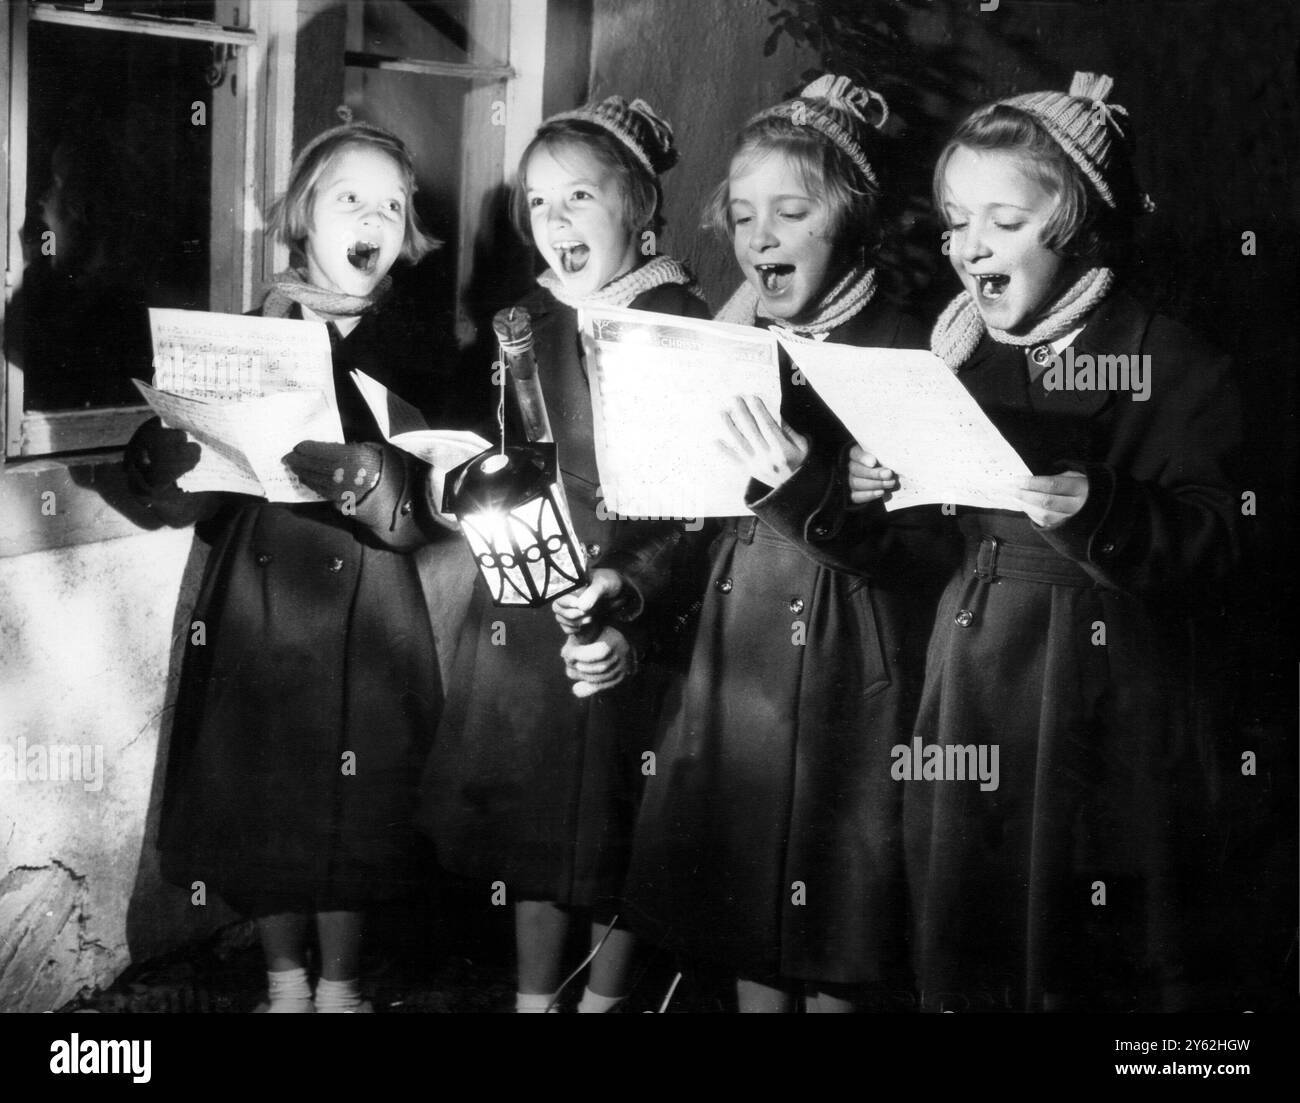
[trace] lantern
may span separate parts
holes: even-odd
[[[585,584],[585,556],[571,524],[557,480],[557,456],[554,442],[535,442],[487,450],[448,473],[445,485],[443,511],[457,516],[495,605],[540,607]]]

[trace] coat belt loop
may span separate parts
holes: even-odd
[[[975,571],[977,577],[985,581],[994,581],[997,577],[997,563],[999,543],[998,539],[993,537],[983,537],[980,542]]]

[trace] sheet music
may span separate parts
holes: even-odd
[[[320,501],[280,460],[301,440],[344,441],[334,392],[332,354],[324,322],[157,308],[149,309],[154,355],[154,385],[136,384],[145,398],[166,425],[186,431],[203,448],[198,466],[177,481],[187,491],[224,491],[264,496],[270,501],[299,502]]]
[[[151,308],[149,312],[155,359],[154,386],[160,390],[190,397],[236,401],[288,391],[318,390],[335,410],[332,358],[325,322],[170,309]]]
[[[952,503],[1021,511],[1021,506],[1006,491],[1032,473],[945,363],[928,351],[858,347],[811,341],[778,331],[777,337],[799,369],[857,440],[898,475],[900,486],[884,504],[891,510],[932,503]]]
[[[780,410],[781,392],[777,345],[771,334],[761,329],[616,308],[583,308],[579,312],[593,411],[595,448],[603,495],[610,511],[625,517],[680,517],[735,516],[749,513],[743,498],[749,479],[714,443],[723,436],[721,414],[737,395],[758,395],[773,412]]]
[[[275,502],[309,502],[323,499],[301,483],[280,459],[303,439],[342,443],[343,438],[337,415],[320,391],[283,392],[237,402],[197,398],[166,393],[135,380],[137,388],[167,426],[183,430],[203,448],[199,466],[179,478],[178,484],[184,491],[224,491],[261,496]]]

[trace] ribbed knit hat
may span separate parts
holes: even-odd
[[[818,78],[804,88],[798,97],[762,111],[749,120],[747,126],[766,118],[778,117],[788,119],[795,125],[811,125],[848,156],[873,191],[879,190],[879,182],[866,154],[866,140],[870,130],[881,130],[889,116],[889,108],[884,98],[877,92],[857,86],[847,77],[828,74]]]
[[[545,120],[541,126],[564,120],[584,121],[605,129],[625,145],[652,176],[659,176],[674,166],[678,160],[672,127],[640,98],[628,103],[623,97],[615,95],[570,111],[559,113]]]
[[[1029,93],[1002,100],[991,106],[1008,106],[1025,112],[1037,120],[1094,185],[1104,202],[1111,208],[1136,203],[1150,210],[1152,206],[1149,199],[1139,193],[1132,165],[1132,135],[1125,128],[1129,114],[1124,107],[1106,102],[1114,80],[1107,75],[1081,71],[1075,73],[1068,93],[1045,91]]]

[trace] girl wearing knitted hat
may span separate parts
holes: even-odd
[[[881,509],[847,511],[847,432],[783,357],[781,410],[768,410],[759,399],[738,398],[720,426],[721,443],[752,475],[746,499],[752,513],[715,525],[689,675],[647,783],[627,887],[633,922],[685,957],[735,976],[741,1011],[790,1011],[803,999],[811,1011],[851,1011],[868,989],[907,987],[895,966],[905,967],[900,837],[901,788],[889,778],[889,749],[910,731],[908,670],[921,670],[924,646],[910,628],[930,624],[936,590],[904,581],[900,567],[911,530],[886,524]],[[864,346],[919,347],[923,333],[877,297],[873,253],[879,230],[877,177],[869,154],[888,111],[881,96],[829,75],[751,120],[738,134],[728,173],[711,202],[710,221],[729,237],[745,281],[719,317],[738,323],[781,327],[830,341]],[[659,581],[642,561],[614,560],[623,578],[610,589],[654,592]],[[891,579],[887,591],[868,584],[867,577]]]
[[[662,684],[653,674],[626,681],[643,643],[628,625],[604,624],[594,642],[570,640],[559,663],[562,637],[547,610],[493,607],[479,579],[426,784],[422,821],[437,843],[441,864],[455,873],[501,883],[515,904],[519,1012],[555,1011],[572,908],[591,909],[593,943],[602,940],[579,1012],[612,1010],[625,994],[633,938],[626,929],[608,926],[618,909],[640,768]],[[590,401],[575,312],[585,304],[600,304],[704,318],[708,312],[684,266],[649,245],[660,228],[660,177],[677,159],[671,128],[643,101],[613,97],[545,120],[522,156],[515,196],[515,224],[549,266],[537,280],[541,286],[520,303],[532,318],[536,357],[575,528],[595,566],[623,524],[600,509]],[[638,527],[650,541],[679,526],[646,522]],[[573,689],[581,676],[609,690],[594,698],[588,685]]]
[[[1182,975],[1188,930],[1197,919],[1188,885],[1210,801],[1192,735],[1207,720],[1194,678],[1191,643],[1236,557],[1237,487],[1230,472],[1241,437],[1239,410],[1227,365],[1180,325],[1141,306],[1124,292],[1119,271],[1142,200],[1134,179],[1127,112],[1106,100],[1110,79],[1080,73],[1068,93],[1027,94],[982,107],[960,126],[936,164],[935,193],[951,230],[951,261],[965,289],[938,320],[931,342],[1035,474],[1013,492],[1021,511],[962,509],[965,563],[952,577],[938,609],[915,738],[923,746],[997,762],[996,782],[905,780],[905,838],[917,929],[915,956],[924,1006],[935,1009],[1160,1008]],[[856,499],[878,490],[872,459],[859,451],[849,471]]]

